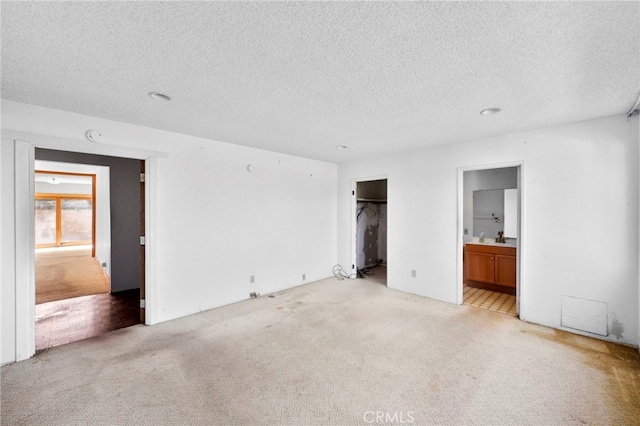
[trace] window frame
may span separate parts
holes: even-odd
[[[35,248],[57,247],[92,244],[92,257],[95,257],[96,223],[96,174],[64,172],[41,170],[35,170],[35,174],[48,174],[74,176],[83,176],[91,178],[91,194],[35,193],[35,199],[56,199],[56,243],[35,244]],[[71,199],[88,199],[91,201],[92,211],[91,240],[62,243],[61,239],[62,235],[62,226],[61,222],[62,210],[62,198]]]

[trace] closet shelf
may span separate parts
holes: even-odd
[[[374,199],[359,198],[358,197],[357,202],[361,202],[379,204],[386,204],[388,200]]]

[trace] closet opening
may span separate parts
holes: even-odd
[[[366,279],[376,284],[387,285],[387,179],[376,179],[378,180],[356,181],[354,193],[355,201],[355,271],[357,278]]]

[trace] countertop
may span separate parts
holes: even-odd
[[[499,243],[493,242],[481,242],[474,241],[470,242],[466,242],[465,245],[469,244],[482,245],[490,246],[507,247],[511,247],[516,248],[517,246],[516,242]]]

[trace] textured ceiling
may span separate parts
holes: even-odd
[[[283,2],[2,2],[2,98],[315,159],[338,162],[623,113],[633,106],[640,90],[640,2],[421,2]],[[168,93],[173,102],[157,102],[146,95],[151,91]],[[490,106],[503,108],[499,115],[481,116],[479,111]],[[336,150],[335,145],[349,145],[348,150]]]

